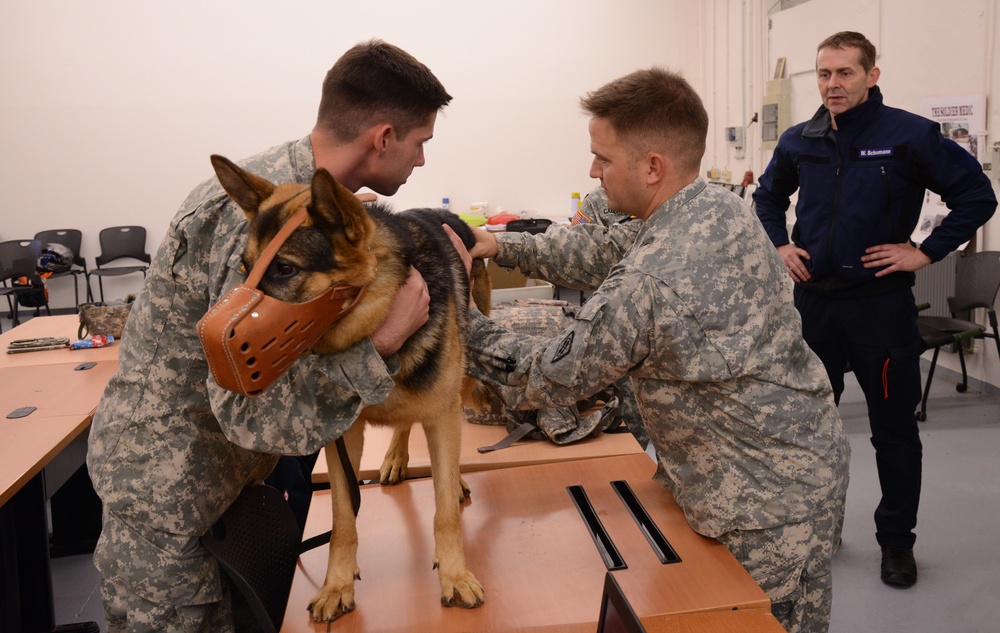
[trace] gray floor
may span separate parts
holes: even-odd
[[[1000,460],[996,459],[1000,442],[1000,396],[976,392],[956,393],[954,376],[936,374],[928,406],[928,420],[920,426],[924,453],[922,492],[915,549],[919,581],[913,588],[902,590],[884,585],[878,578],[880,551],[874,540],[873,512],[879,497],[873,450],[870,444],[864,400],[855,384],[842,400],[841,414],[852,445],[851,475],[842,547],[834,559],[834,603],[831,633],[880,632],[1000,632],[1000,550],[994,540],[1000,532]]]
[[[953,632],[972,633],[1000,631],[1000,549],[993,540],[1000,529],[1000,396],[992,388],[989,396],[973,389],[963,395],[956,392],[954,375],[942,371],[935,379],[928,408],[929,420],[921,425],[925,457],[922,500],[915,551],[919,569],[919,583],[908,591],[884,586],[878,576],[880,553],[874,539],[872,514],[879,495],[864,403],[859,389],[851,378],[840,409],[852,446],[851,481],[842,547],[834,562],[834,608],[830,633],[889,632]],[[103,626],[96,572],[88,555],[52,559],[57,623],[97,621]],[[5,332],[10,326],[9,320],[1,319]]]

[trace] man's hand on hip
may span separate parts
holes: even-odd
[[[898,244],[885,244],[870,247],[866,249],[866,253],[861,259],[865,268],[875,268],[886,267],[877,272],[875,276],[880,277],[899,271],[914,272],[931,263],[930,258],[910,242]]]
[[[785,265],[786,269],[794,282],[805,282],[811,280],[811,275],[803,260],[807,260],[811,259],[809,253],[805,250],[793,244],[787,244],[776,248]]]

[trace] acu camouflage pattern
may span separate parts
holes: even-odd
[[[516,264],[527,277],[543,279],[572,289],[593,290],[599,286],[611,264],[620,259],[633,241],[642,223],[630,215],[610,211],[603,188],[597,187],[585,196],[580,209],[588,221],[571,227],[551,225],[546,234],[566,233],[585,236],[586,241],[601,241],[605,260],[591,269],[591,263],[584,260],[575,261],[573,269],[555,272],[549,268],[544,275],[538,273],[539,267],[522,261]],[[607,423],[598,412],[582,420],[577,406],[543,408],[537,415],[534,409],[517,411],[505,406],[496,393],[491,393],[490,407],[481,409],[466,409],[467,418],[473,423],[506,425],[509,430],[524,422],[535,424],[547,438],[557,443],[568,443],[602,430],[601,425]],[[552,337],[573,321],[578,307],[562,302],[565,307],[520,302],[515,306],[499,304],[491,308],[491,320],[520,334]],[[649,438],[642,423],[631,381],[623,377],[612,386],[619,400],[614,416],[623,422],[645,449],[649,444]],[[520,252],[535,252],[549,242],[544,238],[535,239],[534,233],[496,233],[501,250],[507,242]],[[553,242],[564,243],[566,238],[557,238]],[[505,265],[501,258],[496,258],[499,265]]]
[[[478,408],[465,407],[465,414],[470,423],[506,426],[510,433],[526,422],[538,428],[526,437],[533,439],[547,439],[557,444],[566,444],[607,431],[615,431],[622,424],[632,433],[643,448],[648,447],[649,439],[641,420],[630,378],[624,377],[591,397],[580,401],[570,407],[554,407],[542,409],[518,410],[507,408],[488,382],[483,384],[489,395],[489,406]],[[490,318],[500,326],[524,335],[554,337],[572,322],[579,307],[560,300],[517,299],[513,302],[496,304],[491,307]],[[595,400],[606,404],[594,411]]]
[[[508,405],[517,408],[569,405],[628,374],[633,381],[642,417],[658,457],[657,479],[672,492],[693,530],[715,538],[735,531],[762,530],[798,523],[814,523],[827,512],[841,516],[848,478],[849,447],[824,368],[802,339],[800,318],[792,303],[792,283],[760,224],[736,195],[697,179],[660,206],[639,229],[631,246],[613,238],[612,230],[587,232],[594,226],[552,227],[542,236],[498,235],[497,263],[562,283],[584,278],[605,279],[566,329],[555,338],[522,336],[505,330],[473,310],[469,373],[493,386]],[[758,582],[768,586],[765,567],[741,559]]]
[[[590,291],[599,287],[613,265],[619,261],[634,241],[642,225],[640,219],[608,210],[606,193],[599,187],[584,197],[582,208],[593,216],[593,222],[569,226],[553,224],[542,234],[534,234],[525,232],[495,233],[500,251],[494,260],[498,265],[510,268],[517,267],[529,278],[542,279],[567,288]],[[552,265],[553,257],[567,265],[564,269]]]
[[[601,234],[588,243],[587,226],[554,227],[530,240],[498,233],[498,264],[515,265],[548,279],[560,278],[562,270],[585,269],[593,277],[608,277],[558,338],[522,337],[504,330],[479,314],[474,318],[471,354],[473,375],[493,384],[507,404],[517,407],[568,405],[627,374],[632,376],[644,422],[658,453],[663,477],[697,532],[713,537],[734,529],[760,529],[812,517],[846,483],[849,448],[823,367],[801,337],[801,323],[792,302],[792,284],[757,220],[734,194],[698,179],[659,207],[638,231],[635,242],[618,262],[607,254],[609,239]],[[514,359],[515,370],[507,372],[507,359]]]
[[[221,389],[212,381],[195,328],[196,322],[218,299],[246,277],[240,258],[248,235],[245,215],[212,178],[193,190],[175,217],[149,270],[143,290],[134,303],[122,339],[118,371],[110,381],[92,422],[87,466],[104,506],[104,527],[94,557],[102,576],[148,604],[184,606],[222,601],[223,594],[217,564],[198,540],[217,520],[247,484],[259,482],[271,471],[279,454],[310,454],[340,436],[353,422],[362,406],[383,401],[393,386],[392,372],[367,340],[338,355],[305,354],[283,378],[259,398],[249,399]],[[316,167],[309,137],[273,148],[242,163],[248,170],[276,182],[308,183]]]
[[[116,339],[120,339],[131,308],[135,298],[135,294],[130,294],[122,301],[104,303],[98,302],[78,304],[78,310],[80,323],[78,331],[78,338],[96,335],[113,335]]]
[[[809,520],[761,530],[737,530],[720,535],[718,539],[751,574],[771,600],[771,611],[788,633],[825,633],[828,629],[832,604],[832,579],[831,560],[840,537],[838,528],[843,515],[845,489],[840,498],[832,499],[827,508]]]

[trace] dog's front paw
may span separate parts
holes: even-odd
[[[460,504],[467,499],[471,497],[471,489],[467,483],[464,478],[460,477],[460,493],[459,502]]]
[[[338,587],[324,585],[313,599],[308,607],[315,622],[330,622],[354,610],[355,606],[353,583]]]
[[[442,606],[458,606],[464,608],[475,608],[484,603],[484,591],[481,585],[471,571],[466,570],[462,573],[452,576],[441,575],[441,588],[442,592],[441,601]]]

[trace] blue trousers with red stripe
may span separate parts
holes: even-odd
[[[830,298],[796,286],[794,302],[802,317],[804,338],[826,367],[838,405],[844,386],[844,378],[847,368],[853,372],[865,396],[882,497],[874,515],[877,541],[882,546],[913,548],[921,483],[922,446],[915,414],[921,398],[921,380],[919,358],[924,346],[916,325],[917,310],[911,289],[907,289],[873,297],[851,298]]]

